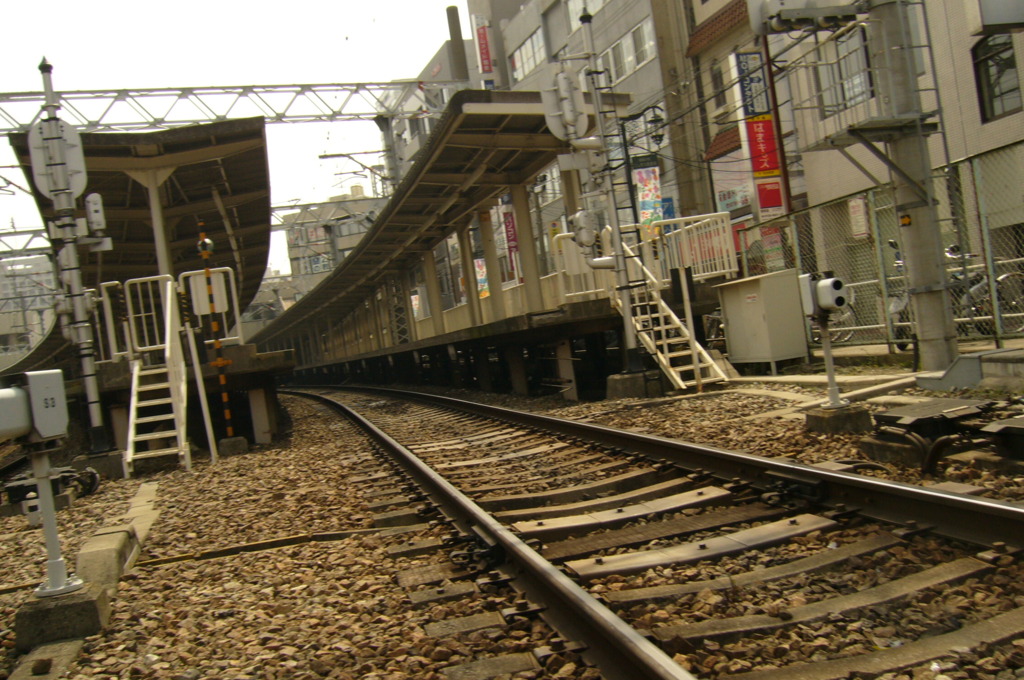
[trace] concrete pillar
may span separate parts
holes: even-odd
[[[528,312],[544,311],[538,268],[536,244],[534,239],[528,193],[524,185],[513,185],[511,189],[512,201],[515,219],[520,265],[522,269]]]
[[[528,381],[526,373],[525,361],[523,355],[523,348],[520,346],[505,347],[503,351],[508,369],[510,382],[514,394],[523,395],[528,395]]]
[[[174,275],[174,272],[169,252],[169,243],[166,232],[162,204],[159,193],[159,188],[173,172],[177,168],[172,167],[135,171],[127,171],[128,176],[143,185],[147,189],[152,223],[155,252],[157,260],[158,270],[159,275]]]
[[[487,278],[491,312],[494,321],[505,319],[507,314],[505,304],[500,267],[494,235],[494,226],[489,212],[482,212],[478,214],[479,226],[484,253],[486,274]]]
[[[472,248],[469,225],[457,231],[461,264],[469,309],[471,325],[476,326],[482,325],[483,321]]]
[[[114,406],[109,409],[110,421],[110,425],[113,431],[115,445],[117,449],[123,451],[127,450],[128,442],[128,408],[125,406]]]
[[[265,388],[248,389],[248,398],[253,431],[253,441],[258,444],[266,444],[272,442],[272,437],[277,428],[276,423],[276,414],[273,408],[272,400],[268,399]]]
[[[564,399],[572,401],[578,401],[579,397],[575,379],[575,371],[572,358],[572,342],[568,339],[561,339],[556,346],[556,357],[557,373],[560,380],[564,381],[562,395]]]
[[[888,142],[891,159],[905,174],[893,172],[897,216],[900,223],[900,235],[907,271],[907,282],[916,321],[922,369],[928,371],[946,370],[958,356],[956,329],[951,307],[944,262],[943,247],[936,208],[914,190],[913,183],[928,188],[932,174],[927,139],[920,133],[911,133]],[[895,119],[920,116],[922,108],[915,61],[921,50],[913,48],[912,20],[905,0],[872,3],[870,14],[870,37],[875,50],[888,49],[888,53],[873,54],[873,62],[879,65],[892,64],[889,68],[878,68],[878,98],[886,104],[886,113]],[[931,190],[925,192],[929,200],[933,198]]]
[[[434,253],[430,251],[424,255],[424,272],[428,301],[435,336],[443,335],[445,331],[441,295]]]
[[[485,347],[477,347],[472,350],[473,368],[479,389],[486,392],[493,392],[493,382],[490,371],[489,350]]]

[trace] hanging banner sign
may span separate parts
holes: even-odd
[[[779,156],[776,141],[773,117],[769,113],[746,119],[747,137],[752,167],[755,177],[761,177],[776,176],[780,174]]]
[[[763,55],[757,51],[748,53],[736,53],[735,56],[739,79],[744,115],[748,117],[770,113],[771,110],[763,64]]]
[[[485,17],[478,15],[474,15],[473,19],[475,27],[480,72],[484,74],[493,73],[493,65],[490,48],[490,27],[488,22]]]
[[[636,196],[639,220],[641,224],[648,225],[655,221],[663,219],[662,214],[659,162],[657,156],[653,154],[631,157],[632,173]],[[645,238],[651,238],[655,234],[645,233]]]

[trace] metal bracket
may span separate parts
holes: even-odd
[[[894,173],[906,182],[915,194],[928,204],[932,202],[926,188],[914,179],[908,174],[897,164],[883,152],[879,149],[862,133],[858,130],[854,129],[849,129],[848,133],[857,140],[873,155],[890,169]]]

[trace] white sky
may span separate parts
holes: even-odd
[[[147,4],[132,0],[53,0],[40,6],[26,1],[4,3],[2,22],[5,28],[0,45],[0,92],[42,91],[42,82],[38,67],[44,55],[52,65],[55,91],[74,90],[169,87],[377,82],[415,78],[448,37],[446,6],[457,5],[464,37],[470,37],[466,0],[246,0],[164,0]],[[315,202],[346,191],[351,183],[361,183],[369,191],[369,180],[333,173],[358,169],[350,160],[317,158],[322,153],[345,153],[381,149],[380,134],[371,122],[348,122],[328,124],[268,124],[268,137],[272,203],[279,206],[290,201]],[[11,219],[20,230],[42,226],[33,201],[23,194],[12,196],[0,190],[0,230],[10,229]],[[1,166],[0,176],[27,188],[28,182],[19,169]],[[8,141],[0,138],[0,166],[15,163]],[[276,246],[271,265],[285,269],[286,258]],[[373,156],[358,156],[365,163]]]

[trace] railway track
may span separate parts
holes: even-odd
[[[366,472],[364,482],[374,485],[379,520],[409,523],[424,514],[450,526],[451,534],[408,543],[409,554],[428,555],[428,562],[403,576],[415,601],[510,583],[524,597],[514,607],[490,614],[506,620],[539,614],[567,641],[532,657],[578,651],[607,678],[826,678],[874,677],[903,670],[938,674],[978,667],[980,677],[1021,677],[986,673],[1024,668],[1024,589],[1018,553],[1024,539],[1024,506],[949,491],[945,486],[917,487],[865,477],[844,465],[805,466],[608,428],[432,396],[407,402],[385,392],[355,393],[316,388],[301,393],[346,410],[422,489],[400,488],[388,472]],[[488,677],[488,669],[529,658],[496,656],[451,677]],[[452,619],[449,630],[480,623]]]

